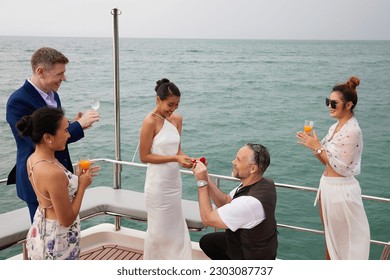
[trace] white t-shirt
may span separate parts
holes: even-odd
[[[217,209],[219,215],[222,220],[227,226],[231,230],[234,232],[240,228],[246,229],[250,229],[256,226],[262,222],[265,218],[264,208],[259,200],[251,196],[242,196],[232,200],[231,203],[229,203]],[[229,195],[232,199],[238,188],[237,187],[231,191]]]

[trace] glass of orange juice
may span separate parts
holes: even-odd
[[[305,120],[304,125],[304,130],[306,133],[310,133],[312,130],[314,125],[314,121],[309,120]]]
[[[90,158],[89,155],[85,154],[81,154],[80,156],[79,154],[79,164],[82,169],[85,170],[89,169],[89,168],[91,164]]]

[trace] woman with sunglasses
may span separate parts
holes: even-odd
[[[320,182],[316,200],[318,199],[320,208],[320,214],[324,227],[326,246],[325,259],[368,259],[370,244],[370,229],[361,196],[361,188],[355,176],[360,174],[361,157],[363,146],[362,133],[353,111],[358,101],[356,88],[361,81],[356,77],[352,77],[346,82],[334,86],[329,99],[325,98],[326,104],[330,111],[330,116],[337,119],[336,123],[331,126],[326,136],[320,142],[315,131],[309,134],[302,132],[297,132],[298,143],[312,150],[314,155],[326,166]]]

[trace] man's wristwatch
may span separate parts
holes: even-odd
[[[326,150],[322,147],[319,149],[313,150],[313,153],[316,155],[318,155],[322,153],[322,151]]]
[[[198,188],[200,188],[204,187],[208,185],[208,182],[204,180],[200,180],[196,182],[198,183],[197,184]]]

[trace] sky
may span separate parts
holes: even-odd
[[[0,0],[0,36],[49,36],[72,37],[112,37],[113,30],[111,10],[117,7],[121,12],[119,23],[119,36],[134,38],[195,38],[218,39],[260,39],[335,40],[390,40],[390,0]]]

